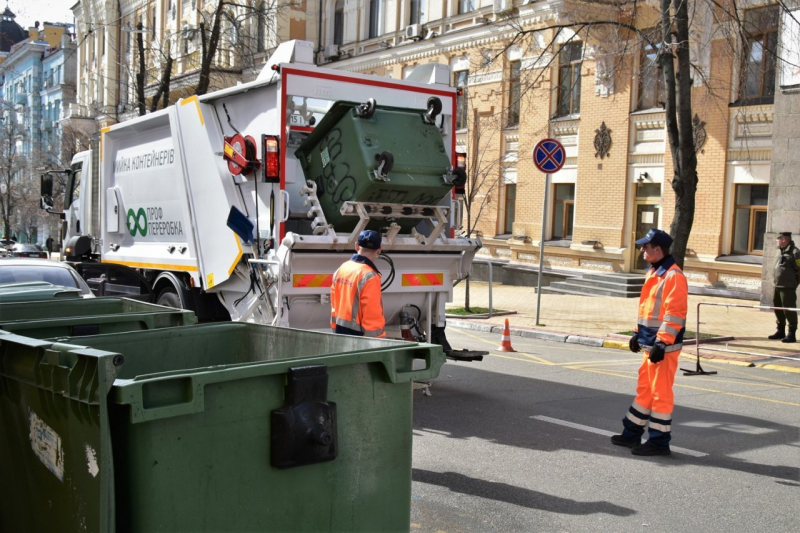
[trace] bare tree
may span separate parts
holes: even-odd
[[[654,53],[664,91],[663,105],[673,171],[670,182],[675,196],[675,206],[670,232],[674,239],[672,253],[679,265],[683,264],[694,220],[696,195],[698,180],[692,92],[696,77],[700,77],[710,92],[726,99],[728,94],[709,82],[702,67],[693,61],[691,50],[695,22],[693,17],[702,3],[726,24],[736,28],[725,37],[730,50],[732,61],[741,58],[741,42],[755,37],[756,29],[740,19],[736,0],[660,0],[649,2],[634,0],[614,0],[594,2],[587,0],[570,0],[558,23],[532,29],[523,28],[513,13],[500,24],[515,30],[515,34],[497,57],[510,47],[516,45],[541,50],[537,61],[547,57],[555,58],[560,37],[567,28],[599,49],[610,48],[612,52],[597,69],[612,73],[626,62],[626,56],[633,50],[645,49]],[[778,62],[787,60],[778,56],[778,49],[768,44],[763,52]],[[652,31],[651,10],[656,8],[656,32]],[[786,13],[789,8],[784,0],[779,0],[780,9]],[[540,39],[549,32],[550,38],[535,45],[534,39]]]
[[[0,114],[4,115],[0,127],[0,214],[3,224],[3,235],[6,240],[13,236],[12,223],[18,207],[23,197],[22,177],[29,167],[29,159],[25,153],[23,148],[28,136],[22,124],[22,118],[23,110],[18,110],[3,101],[0,105]]]

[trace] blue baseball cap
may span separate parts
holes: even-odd
[[[381,248],[382,236],[380,232],[372,230],[363,230],[359,235],[357,243],[361,247],[372,250],[377,250]]]
[[[659,246],[666,251],[668,250],[673,242],[672,237],[667,233],[659,229],[652,228],[643,238],[635,241],[637,246],[641,246],[647,244],[651,244],[654,246]]]

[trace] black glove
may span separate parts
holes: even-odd
[[[664,359],[666,346],[662,341],[656,341],[653,346],[649,353],[649,358],[650,362],[655,364],[660,362]]]
[[[629,347],[631,352],[636,353],[640,352],[641,348],[638,342],[638,333],[634,333],[634,334],[629,340]]]

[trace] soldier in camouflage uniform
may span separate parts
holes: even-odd
[[[773,307],[795,308],[797,304],[796,291],[800,281],[800,251],[795,245],[791,238],[791,232],[781,232],[777,238],[777,243],[780,250],[780,255],[774,268],[774,292]],[[798,324],[798,316],[796,311],[787,311],[775,310],[777,329],[775,333],[767,338],[774,340],[780,339],[785,343],[796,343],[796,332]],[[788,335],[785,328],[788,321]]]

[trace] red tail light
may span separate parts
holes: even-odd
[[[279,140],[278,136],[271,136],[265,135],[263,138],[264,178],[266,182],[277,183],[280,181],[280,155]]]
[[[457,168],[461,168],[466,170],[467,158],[467,154],[464,152],[457,152],[455,153],[456,157],[456,166]]]

